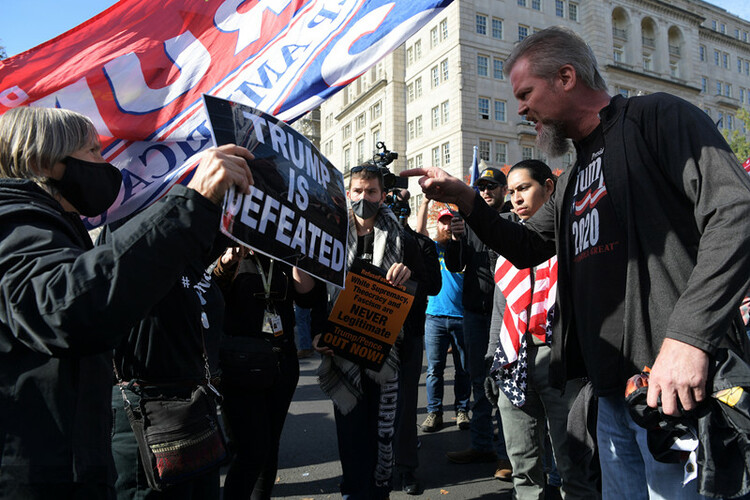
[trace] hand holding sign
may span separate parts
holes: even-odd
[[[233,265],[239,262],[247,256],[249,252],[249,248],[242,246],[237,247],[228,247],[222,255],[221,258],[221,263],[224,265]]]
[[[392,285],[397,286],[404,284],[411,276],[411,270],[402,263],[394,263],[388,271],[386,275],[386,278]]]
[[[227,144],[222,146],[208,149],[201,155],[201,159],[193,177],[187,187],[192,188],[217,205],[221,204],[228,189],[232,186],[237,186],[238,191],[246,194],[250,192],[250,188],[253,184],[253,178],[247,163],[255,158],[246,148],[232,144]]]

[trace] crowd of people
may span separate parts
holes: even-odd
[[[578,162],[558,179],[541,160],[519,161],[507,172],[487,167],[471,186],[435,167],[411,170],[425,195],[414,230],[388,207],[382,167],[369,162],[350,169],[346,265],[361,261],[378,268],[393,286],[416,283],[413,304],[387,358],[377,371],[342,357],[321,343],[329,311],[340,292],[294,267],[234,244],[219,232],[220,205],[228,188],[250,192],[254,157],[246,148],[230,144],[206,150],[188,185],[177,185],[148,208],[104,228],[94,245],[79,216],[99,216],[118,198],[121,173],[104,160],[92,121],[75,111],[21,106],[0,117],[0,497],[27,499],[221,498],[219,467],[228,463],[224,499],[271,499],[283,426],[299,376],[298,358],[320,353],[319,386],[333,403],[344,499],[385,500],[395,486],[409,494],[420,494],[417,391],[425,353],[427,401],[423,432],[438,432],[444,424],[444,372],[449,351],[456,369],[453,406],[457,427],[469,430],[470,447],[446,454],[453,463],[497,462],[496,478],[511,481],[516,499],[543,499],[549,483],[566,499],[690,499],[708,496],[732,498],[750,493],[750,469],[720,464],[721,455],[749,458],[739,439],[707,441],[720,412],[713,376],[728,380],[748,366],[750,346],[739,308],[750,283],[750,179],[708,116],[690,102],[662,93],[628,99],[609,95],[592,50],[576,33],[554,26],[531,35],[515,47],[505,65],[521,115],[535,124],[538,144],[550,157],[564,153],[572,139]],[[682,454],[670,454],[675,424],[694,441]],[[435,239],[430,239],[427,223],[431,200],[453,204],[437,213]],[[295,346],[295,315],[308,330],[312,343]],[[218,431],[218,402],[229,437]],[[172,428],[177,415],[194,427]],[[730,435],[747,437],[747,429],[732,429]],[[627,381],[643,372],[634,391]],[[641,414],[631,411],[638,394]]]

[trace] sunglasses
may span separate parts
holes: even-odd
[[[377,173],[381,173],[380,167],[379,167],[375,165],[359,165],[352,168],[351,168],[350,172],[353,173],[361,172],[361,171],[365,170],[369,172]]]
[[[482,191],[489,190],[493,190],[499,187],[501,185],[498,183],[489,182],[477,186],[477,187],[480,192]]]

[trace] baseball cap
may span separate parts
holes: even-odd
[[[506,175],[499,169],[490,167],[485,169],[484,169],[474,183],[474,186],[477,186],[481,181],[490,182],[495,182],[501,185],[507,185],[507,180]]]
[[[441,218],[445,216],[453,217],[453,214],[451,210],[446,208],[440,211],[437,218],[438,220]]]

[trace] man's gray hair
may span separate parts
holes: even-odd
[[[45,175],[47,171],[72,153],[86,146],[92,137],[96,137],[97,133],[91,121],[85,116],[73,111],[55,108],[25,107],[17,107],[0,116],[0,177],[30,179],[49,191]]]
[[[577,75],[585,85],[594,90],[607,90],[607,86],[598,69],[596,58],[592,50],[580,36],[570,29],[560,26],[553,26],[529,36],[515,46],[504,65],[504,72],[509,75],[514,65],[522,58],[527,59],[534,75],[549,80],[555,76],[560,67],[567,64],[572,65]]]

